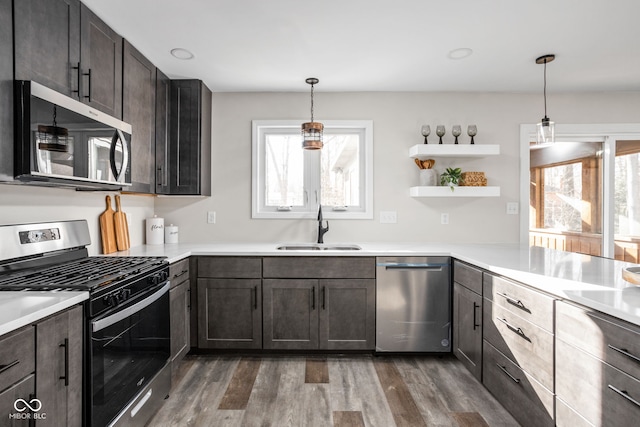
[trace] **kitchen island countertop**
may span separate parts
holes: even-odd
[[[4,291],[0,293],[0,336],[35,322],[87,300],[89,297],[89,292],[69,291],[31,291],[27,292],[13,291]]]
[[[112,255],[149,256],[167,256],[171,263],[190,256],[416,256],[445,255],[464,261],[496,274],[507,277],[553,295],[560,299],[572,301],[640,326],[640,287],[622,280],[622,269],[633,264],[609,259],[550,249],[509,244],[392,243],[349,242],[363,248],[357,251],[331,250],[301,250],[291,251],[277,250],[278,246],[285,244],[296,245],[289,242],[275,243],[229,243],[142,245]]]

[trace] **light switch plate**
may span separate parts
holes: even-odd
[[[216,212],[214,211],[208,211],[207,216],[207,223],[210,224],[215,224],[216,222]]]
[[[519,214],[519,203],[517,202],[508,202],[506,205],[506,213],[511,215],[515,215]]]
[[[397,223],[397,212],[395,211],[381,211],[380,214],[380,223]]]

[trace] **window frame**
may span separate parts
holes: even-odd
[[[271,133],[294,133],[300,135],[300,127],[303,120],[252,120],[252,219],[317,219],[318,204],[321,197],[320,192],[320,151],[305,151],[304,159],[305,165],[304,182],[306,198],[302,207],[293,207],[289,210],[278,210],[277,206],[265,206],[265,135]],[[337,131],[343,130],[352,133],[356,132],[361,134],[360,145],[360,206],[356,208],[348,208],[344,210],[336,210],[331,206],[323,206],[323,219],[373,219],[373,120],[323,120],[325,135]]]

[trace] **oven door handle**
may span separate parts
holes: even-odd
[[[168,280],[160,289],[144,299],[130,306],[118,311],[113,314],[101,319],[97,320],[91,322],[92,332],[97,332],[114,324],[142,310],[155,302],[168,292],[171,283]]]

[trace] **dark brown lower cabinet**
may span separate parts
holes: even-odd
[[[16,410],[14,404],[20,399],[30,403],[33,397],[34,399],[35,377],[31,374],[24,378],[17,383],[0,393],[0,412],[2,421],[0,425],[10,427],[24,427],[31,426],[32,422],[28,419],[21,417],[25,414]],[[27,415],[31,416],[32,412]]]
[[[171,351],[171,363],[172,381],[176,378],[178,367],[180,362],[188,352],[190,348],[190,315],[189,311],[190,305],[190,284],[187,276],[186,280],[171,288],[169,294],[170,305]]]
[[[82,375],[83,359],[83,308],[79,306],[55,315],[36,324],[36,396],[42,403],[41,413],[46,413],[46,419],[37,424],[56,426],[82,426],[82,395],[83,379]]]
[[[198,300],[198,348],[227,349],[262,349],[262,292],[260,279],[199,278],[197,282]]]
[[[265,279],[263,283],[264,297],[264,349],[310,350],[317,349],[340,350],[372,350],[375,345],[375,279]]]
[[[481,381],[482,367],[482,296],[472,291],[459,283],[454,282],[453,289],[453,327],[454,331],[453,340],[453,353],[467,368],[477,379]]]

